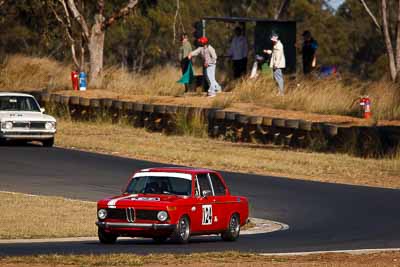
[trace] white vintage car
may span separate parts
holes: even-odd
[[[44,147],[51,147],[54,143],[54,136],[56,132],[56,121],[54,117],[44,114],[44,109],[41,108],[36,100],[32,95],[19,93],[0,93],[0,121],[1,125],[0,130],[0,141],[14,140],[33,141],[41,141]]]

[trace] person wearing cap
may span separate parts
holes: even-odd
[[[192,47],[188,39],[188,37],[186,33],[183,33],[181,37],[181,40],[182,44],[179,50],[179,59],[181,67],[182,73],[183,74],[185,74],[189,66],[189,64],[191,61],[188,57],[189,53],[192,51]],[[185,84],[185,92],[187,92],[189,88],[189,84]]]
[[[209,84],[208,95],[210,97],[214,97],[217,93],[221,92],[221,87],[216,80],[215,75],[217,59],[217,55],[215,49],[210,45],[207,37],[201,37],[198,39],[199,47],[193,51],[189,53],[188,58],[190,59],[195,56],[201,55],[203,60],[203,64],[205,71],[205,75],[207,79]]]
[[[246,38],[243,34],[243,29],[239,26],[235,28],[235,35],[232,40],[227,56],[231,57],[233,65],[233,74],[235,79],[239,78],[244,75],[246,74],[247,68],[248,45],[247,39]]]
[[[303,43],[302,49],[302,53],[303,71],[304,75],[308,75],[309,74],[315,69],[316,65],[316,52],[318,47],[318,43],[317,42],[312,36],[310,31],[306,30],[307,31],[304,31],[302,35],[304,40]]]
[[[282,70],[286,67],[286,64],[283,45],[279,39],[278,35],[275,33],[273,33],[270,39],[273,45],[273,49],[271,50],[264,50],[264,53],[271,55],[270,63],[270,67],[273,71],[273,76],[275,81],[277,82],[279,91],[279,95],[284,95],[284,82]]]

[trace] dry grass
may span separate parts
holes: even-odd
[[[193,114],[189,114],[186,112],[178,112],[176,116],[176,128],[177,134],[194,137],[203,138],[207,137],[208,136],[207,125],[204,120],[204,116],[199,112],[194,112]]]
[[[109,91],[114,91],[124,95],[132,95],[169,96],[175,96],[182,95],[184,91],[184,87],[176,82],[180,79],[180,74],[176,67],[169,66],[165,66],[163,67],[157,67],[145,74],[140,74],[130,73],[114,67],[106,68],[104,72],[104,79],[102,89]]]
[[[15,91],[39,89],[47,88],[52,89],[56,88],[61,89],[66,89],[71,87],[70,76],[71,66],[67,66],[48,58],[32,58],[21,55],[14,55],[6,58],[6,59],[0,67],[0,87],[4,90],[11,90]]]
[[[7,267],[50,266],[150,266],[159,267],[167,265],[176,266],[219,266],[223,267],[228,266],[269,266],[292,267],[318,266],[319,267],[350,267],[373,266],[399,266],[400,256],[400,252],[391,252],[355,255],[340,253],[331,253],[302,256],[264,256],[255,254],[232,252],[222,252],[218,253],[214,253],[172,254],[152,254],[146,255],[124,254],[77,255],[53,255],[0,258],[0,265]]]
[[[312,153],[297,151],[287,151],[274,147],[267,148],[241,144],[235,144],[204,138],[196,138],[188,136],[166,136],[160,133],[149,133],[142,129],[137,129],[124,125],[116,125],[97,123],[88,123],[59,121],[58,134],[56,138],[56,145],[69,148],[73,147],[84,150],[116,154],[122,156],[171,164],[180,164],[190,166],[271,175],[281,176],[327,182],[394,188],[400,188],[400,155],[392,159],[361,159],[342,154],[332,154]]]
[[[217,98],[207,105],[214,107],[225,108],[230,107],[237,103],[247,103],[264,107],[328,114],[353,115],[358,113],[359,109],[357,100],[362,95],[369,95],[372,100],[372,108],[374,119],[379,120],[400,120],[400,93],[397,86],[389,82],[362,83],[357,81],[349,83],[335,79],[313,80],[298,80],[290,81],[287,77],[287,94],[283,97],[276,96],[277,88],[271,76],[261,76],[255,80],[245,80],[229,84],[232,93]],[[111,93],[118,98],[128,98],[141,95],[148,102],[156,102],[160,100],[155,96],[182,96],[184,87],[176,82],[181,76],[180,70],[172,66],[164,66],[155,68],[148,72],[141,74],[130,73],[119,68],[111,67],[104,69],[104,75],[103,84],[98,95],[103,97]],[[11,90],[49,88],[66,89],[71,87],[70,76],[71,66],[65,66],[53,60],[46,58],[32,58],[20,55],[15,55],[9,57],[0,67],[0,89]],[[221,74],[219,80],[225,74]]]
[[[387,82],[379,82],[367,84],[355,83],[348,85],[334,78],[319,80],[303,80],[291,81],[287,83],[286,94],[284,97],[276,96],[277,88],[271,77],[260,77],[256,80],[245,80],[238,84],[233,90],[235,97],[235,102],[253,103],[279,109],[299,110],[314,113],[330,114],[349,115],[356,115],[359,111],[359,105],[358,101],[360,96],[367,95],[371,96],[373,114],[375,119],[384,119],[388,120],[395,119],[400,119],[400,106],[399,102],[400,94],[397,86]]]
[[[0,239],[56,237],[94,236],[96,236],[96,227],[94,223],[96,220],[96,203],[66,199],[59,197],[49,197],[29,195],[17,193],[12,193],[0,192],[0,208],[1,212],[0,221]]]

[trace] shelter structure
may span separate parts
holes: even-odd
[[[296,21],[284,20],[274,20],[263,18],[230,17],[204,17],[202,20],[203,32],[203,36],[206,36],[206,28],[208,23],[212,21],[228,23],[236,23],[242,25],[242,29],[246,29],[246,24],[250,23],[255,24],[254,35],[254,42],[253,46],[254,50],[254,55],[264,55],[263,50],[272,48],[272,44],[270,37],[272,33],[277,33],[284,47],[286,62],[286,68],[285,72],[290,73],[296,73]]]

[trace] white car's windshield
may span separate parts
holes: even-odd
[[[27,111],[40,112],[40,109],[36,102],[32,97],[22,96],[0,96],[0,111]]]
[[[145,193],[152,194],[170,194],[177,195],[190,196],[192,191],[191,180],[181,178],[173,177],[163,177],[146,176],[142,177],[137,177],[131,180],[131,181],[127,188],[126,193],[135,194],[140,194],[138,193],[147,194]]]

